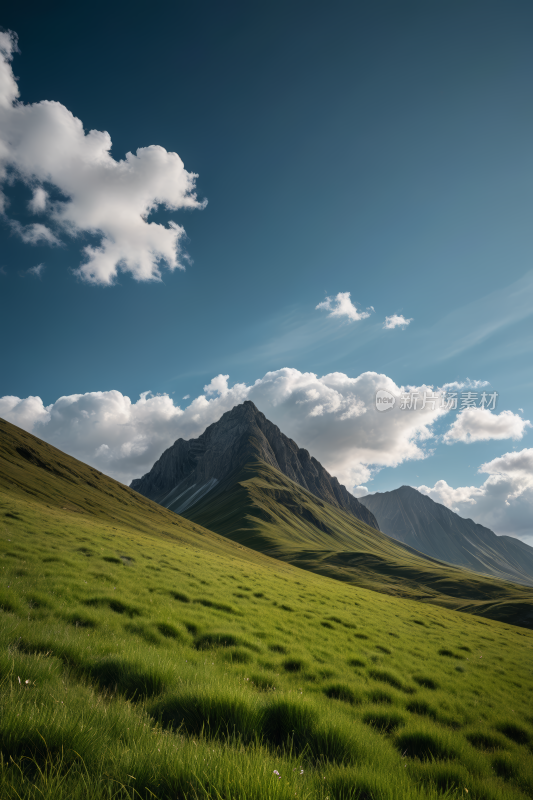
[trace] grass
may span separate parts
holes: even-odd
[[[422,554],[370,527],[353,516],[323,502],[265,462],[257,460],[249,463],[238,473],[221,482],[215,491],[184,513],[189,519],[239,543],[307,570],[357,586],[498,620],[511,624],[533,628],[533,589],[456,567]],[[332,630],[338,624],[353,626],[353,622],[336,615],[321,620],[322,627]],[[461,660],[464,655],[449,647],[443,655]],[[424,627],[425,623],[418,612],[412,616],[412,624]],[[280,603],[280,608],[290,611],[292,606],[285,597]],[[359,630],[359,639],[367,635]]]
[[[520,800],[533,797],[532,631],[357,587],[273,560],[179,518],[12,427],[2,431],[0,459],[0,793],[2,800],[148,799],[205,798],[216,800],[434,800],[467,796],[479,800]],[[15,453],[24,435],[23,444],[47,469]],[[463,656],[459,659],[439,654],[442,649]]]

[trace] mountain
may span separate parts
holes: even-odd
[[[181,514],[196,505],[207,496],[220,491],[220,486],[227,478],[253,460],[259,460],[273,467],[320,499],[339,509],[345,511],[374,528],[379,529],[373,514],[342,486],[336,478],[331,476],[317,460],[285,435],[257,409],[251,401],[246,401],[224,414],[219,421],[209,426],[199,438],[186,441],[180,438],[162,454],[148,474],[131,482],[131,488],[175,512]]]
[[[494,532],[470,519],[465,519],[410,486],[403,486],[397,490],[369,495],[360,499],[375,515],[382,531],[392,538],[434,558],[506,580],[533,586],[533,548],[519,540],[508,536],[497,536]]]
[[[167,450],[146,476],[132,483],[132,487],[196,523],[239,544],[298,567],[357,586],[526,626],[533,626],[532,590],[445,563],[394,539],[355,516],[349,494],[306,451],[302,451],[261,414],[252,403],[245,403],[224,415],[219,422],[209,427],[201,437],[190,442],[180,440]],[[303,486],[304,479],[314,492]]]

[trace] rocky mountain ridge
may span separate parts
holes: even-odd
[[[320,499],[352,515],[374,528],[380,529],[373,513],[348,492],[318,461],[284,434],[257,409],[253,402],[245,401],[224,414],[219,421],[209,426],[199,438],[189,440],[179,439],[165,451],[147,474],[131,483],[131,488],[177,513],[181,514],[211,493],[228,477],[251,461],[260,460],[273,467]]]

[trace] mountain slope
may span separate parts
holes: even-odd
[[[369,495],[360,500],[375,514],[382,531],[393,538],[435,558],[482,573],[487,574],[533,587],[533,548],[512,537],[495,535],[491,530],[462,517],[411,487],[404,486],[394,491]]]
[[[184,512],[188,518],[249,548],[256,549],[270,556],[328,577],[389,594],[418,600],[497,619],[504,619],[513,624],[533,628],[533,591],[527,587],[481,575],[468,569],[457,567],[426,555],[355,519],[352,515],[323,502],[265,462],[253,461],[231,476],[212,493]]]
[[[300,450],[259,412],[252,403],[247,402],[229,411],[197,439],[190,442],[179,440],[167,450],[146,476],[132,483],[132,487],[200,525],[244,546],[308,570],[382,592],[438,604],[496,618],[504,618],[516,625],[533,626],[533,592],[513,583],[489,579],[472,571],[454,567],[393,539],[354,515],[355,499],[306,452]],[[335,505],[327,501],[336,490]],[[304,481],[314,488],[309,490],[302,485]]]
[[[307,450],[299,448],[295,442],[287,437],[257,409],[251,401],[246,401],[224,414],[220,420],[208,427],[200,437],[187,441],[179,439],[162,454],[148,474],[131,482],[131,488],[177,513],[183,513],[215,490],[218,484],[253,460],[260,460],[270,465],[322,500],[349,513],[377,530],[378,525],[373,514],[342,486]]]
[[[243,549],[222,537],[170,512],[120,483],[0,418],[0,492],[3,498],[3,504],[14,501],[31,504],[37,511],[31,512],[52,517],[56,524],[63,526],[76,525],[102,526],[111,531],[124,529],[140,532],[147,536],[165,537],[169,540],[197,546],[200,539],[202,547],[217,553],[224,552],[229,555],[242,554]],[[261,555],[250,551],[246,557],[255,559]]]
[[[0,419],[0,797],[4,800],[148,800],[261,798],[265,800],[381,798],[385,800],[435,800],[467,793],[476,800],[528,800],[533,784],[533,723],[529,706],[533,691],[531,660],[533,632],[334,581],[268,557],[190,523]],[[247,479],[254,506],[263,498],[268,514],[287,515],[286,507],[276,505],[274,492],[286,491],[325,524],[360,525],[361,547],[374,536],[400,554],[409,550],[331,506],[312,505],[316,498],[267,464]]]

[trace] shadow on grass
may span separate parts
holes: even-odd
[[[286,659],[283,663],[283,667],[286,671],[291,672],[299,672],[305,669],[307,665],[305,661],[301,659]]]
[[[181,631],[175,626],[170,623],[164,622],[159,622],[156,626],[160,634],[167,638],[173,639],[180,643],[184,643],[187,641],[186,637],[182,631]]]
[[[202,650],[220,647],[243,647],[258,653],[260,648],[252,642],[242,637],[240,637],[228,632],[212,632],[203,634],[197,637],[195,641],[195,646],[198,650]]]
[[[365,713],[363,717],[364,722],[374,728],[379,732],[384,733],[390,733],[405,724],[406,720],[405,716],[399,712],[393,710],[387,711],[376,710]]]
[[[408,703],[406,707],[409,712],[419,715],[428,717],[434,720],[438,719],[437,718],[437,711],[433,708],[424,700],[420,699],[416,699]]]
[[[86,666],[85,671],[93,681],[97,683],[99,687],[112,691],[116,691],[130,699],[140,700],[152,697],[162,692],[168,682],[163,674],[155,669],[147,669],[143,666],[115,658],[106,658],[94,664]]]
[[[427,676],[415,675],[412,679],[420,686],[432,690],[436,690],[440,687],[438,682],[432,678]]]
[[[106,606],[116,613],[128,615],[131,618],[143,615],[140,609],[115,598],[111,597],[97,597],[88,599],[83,603],[90,607],[97,607]]]
[[[337,699],[353,705],[362,701],[360,699],[350,687],[344,684],[336,683],[337,684],[332,684],[324,688],[324,694],[331,699]]]
[[[224,697],[219,694],[210,694],[191,691],[169,697],[155,704],[151,709],[151,713],[164,727],[185,732],[189,735],[200,735],[223,740],[236,737],[247,743],[260,737],[261,719],[254,705],[242,699],[234,697]]]
[[[421,730],[417,731],[408,731],[398,735],[396,742],[396,746],[401,753],[411,757],[416,757],[423,761],[435,759],[438,760],[453,759],[456,755],[455,748],[441,736]]]
[[[506,743],[504,738],[496,734],[484,731],[472,731],[466,733],[465,737],[476,749],[489,752],[506,748]]]
[[[392,687],[404,692],[405,693],[410,694],[414,693],[415,689],[405,684],[397,675],[390,671],[386,670],[371,669],[368,673],[370,677],[377,681],[386,683]]]
[[[525,728],[513,722],[504,722],[496,726],[498,730],[502,733],[509,739],[518,744],[527,744],[530,740],[530,734]]]

